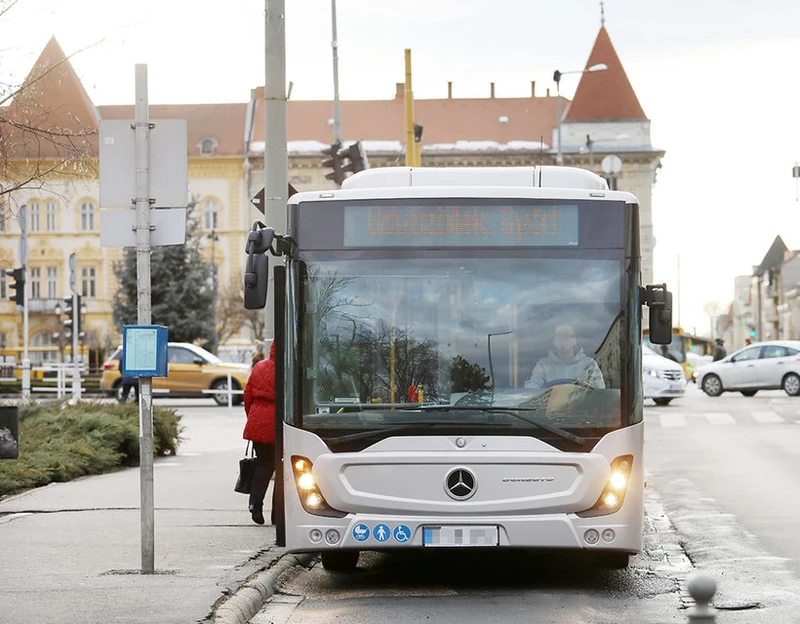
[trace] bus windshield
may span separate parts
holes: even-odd
[[[621,328],[624,308],[622,250],[501,250],[479,249],[419,250],[398,260],[391,252],[305,252],[303,360],[308,366],[303,377],[303,426],[325,438],[408,425],[410,434],[452,426],[453,431],[469,430],[550,438],[551,433],[532,422],[539,419],[561,429],[604,432],[622,425],[620,396],[623,378],[620,354],[625,333]]]

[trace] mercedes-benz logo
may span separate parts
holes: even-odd
[[[445,481],[445,488],[449,496],[456,500],[465,500],[470,498],[476,491],[476,478],[472,472],[464,468],[455,468],[447,474]]]

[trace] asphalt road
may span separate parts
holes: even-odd
[[[363,553],[355,573],[333,575],[320,566],[283,578],[272,601],[252,620],[252,624],[277,624],[441,622],[539,622],[597,624],[628,621],[643,624],[687,621],[689,599],[684,585],[688,574],[701,569],[717,581],[716,602],[719,624],[795,624],[800,615],[800,539],[795,527],[800,526],[800,488],[796,477],[800,459],[800,403],[781,392],[761,392],[749,399],[738,394],[709,398],[692,385],[685,397],[664,408],[646,404],[646,470],[647,474],[645,548],[625,572],[588,568],[580,558],[519,552],[426,553]]]

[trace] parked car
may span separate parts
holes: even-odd
[[[704,365],[696,373],[697,383],[708,396],[718,396],[725,391],[737,391],[746,396],[754,396],[759,390],[782,389],[790,396],[800,396],[800,341],[792,340],[780,340],[751,344],[716,362]]]
[[[686,383],[684,371],[680,364],[659,354],[646,344],[642,344],[642,371],[644,398],[652,398],[657,405],[664,406],[668,405],[673,399],[682,397],[685,393]]]
[[[203,391],[209,390],[224,391],[228,390],[228,372],[233,390],[243,390],[247,382],[250,370],[249,364],[237,364],[224,362],[208,351],[190,343],[168,343],[168,376],[164,378],[153,378],[153,390],[169,390],[169,397],[186,398],[212,398],[220,405],[227,405],[228,397],[223,391],[215,394]],[[122,354],[122,347],[118,347],[104,364],[100,387],[102,391],[110,396],[114,396],[120,401],[129,400],[123,394],[122,378],[119,366]],[[233,395],[232,404],[242,404],[243,394]]]

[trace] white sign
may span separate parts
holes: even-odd
[[[614,155],[608,155],[603,158],[601,164],[602,170],[607,174],[613,174],[618,173],[621,169],[622,165],[622,161],[618,156]]]
[[[154,199],[152,206],[166,208],[188,206],[187,120],[177,119],[150,119],[153,126],[149,132],[149,176],[150,198]],[[100,208],[133,208],[136,196],[135,133],[133,120],[102,120],[100,127],[99,156],[100,160]]]
[[[100,210],[100,244],[104,247],[133,247],[137,246],[136,237],[136,220],[137,212],[134,208],[123,210]],[[151,246],[159,246],[184,244],[186,231],[186,208],[175,208],[173,209],[157,209],[149,211],[151,228],[150,241]]]

